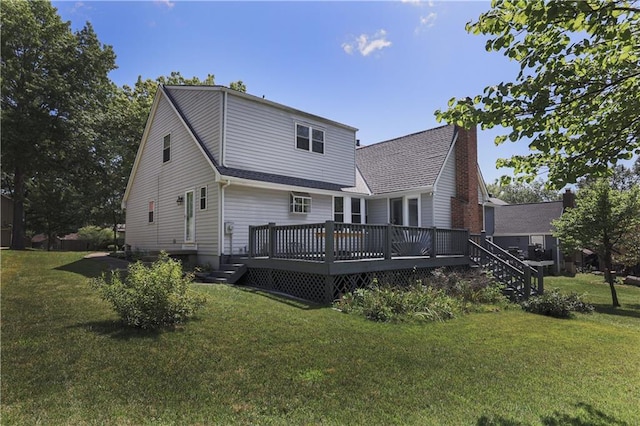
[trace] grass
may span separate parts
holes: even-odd
[[[495,313],[480,313],[441,323],[419,324],[381,324],[326,308],[295,302],[242,288],[227,286],[198,286],[211,300],[196,320],[171,331],[153,333],[124,328],[107,304],[88,288],[87,277],[98,275],[103,264],[82,258],[82,253],[2,252],[2,405],[2,424],[378,424],[577,425],[640,424],[640,288],[617,286],[622,309],[609,309],[610,295],[600,277],[551,278],[547,285],[588,294],[587,299],[597,305],[598,313],[571,320],[561,320],[529,314],[516,309]]]

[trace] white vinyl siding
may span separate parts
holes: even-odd
[[[426,227],[430,227],[434,226],[433,215],[433,194],[423,193],[420,198],[420,202],[421,226]]]
[[[247,170],[321,181],[348,186],[355,186],[355,131],[321,121],[316,122],[306,117],[296,116],[291,112],[229,94],[227,102],[226,144],[225,149],[226,166]],[[324,155],[316,155],[312,152],[296,148],[296,123],[312,127],[324,130]]]
[[[233,253],[245,253],[248,249],[248,225],[264,225],[271,222],[281,225],[286,225],[310,223],[322,223],[333,218],[332,196],[326,195],[310,194],[312,201],[312,208],[309,214],[303,215],[289,212],[290,192],[231,185],[225,189],[224,215],[225,221],[235,222],[233,235],[224,235],[224,254],[230,254],[233,247]]]
[[[368,223],[373,224],[385,224],[389,222],[388,215],[388,199],[369,199],[368,202],[368,209],[367,213]]]
[[[438,227],[447,228],[451,228],[451,198],[455,196],[455,152],[454,150],[444,164],[435,189],[433,199],[434,225]]]
[[[165,88],[169,92],[177,105],[211,154],[220,162],[219,149],[220,151],[222,113],[222,104],[223,96],[220,91],[208,90],[196,90],[188,88]]]
[[[131,187],[126,210],[126,243],[131,245],[133,249],[147,250],[180,249],[184,243],[185,233],[184,205],[178,205],[176,201],[179,195],[184,197],[187,191],[206,186],[208,190],[208,210],[195,209],[195,233],[198,256],[218,256],[218,185],[214,180],[214,172],[170,106],[166,98],[161,97],[140,159],[135,177]],[[160,167],[158,158],[162,158],[163,137],[171,133],[171,161]],[[150,227],[148,223],[149,204],[150,199],[155,200],[154,224]]]

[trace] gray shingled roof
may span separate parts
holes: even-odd
[[[551,221],[557,219],[561,216],[563,209],[562,201],[551,202],[505,205],[495,207],[495,235],[532,234],[550,234],[553,229]]]
[[[370,189],[375,194],[380,194],[434,185],[454,138],[455,126],[447,125],[394,139],[370,145],[359,147],[356,151],[356,164]]]
[[[216,166],[221,175],[231,177],[235,177],[245,179],[272,183],[318,189],[336,191],[341,191],[345,186],[322,181],[298,178],[287,176],[261,172],[252,171],[241,169]]]

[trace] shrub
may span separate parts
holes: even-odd
[[[108,242],[113,241],[113,231],[108,228],[101,228],[97,226],[90,225],[79,229],[78,234],[80,238],[89,241],[92,249],[100,249],[105,247]]]
[[[464,274],[438,268],[427,280],[414,280],[403,286],[385,282],[381,284],[375,279],[370,287],[358,289],[351,293],[347,293],[339,300],[334,303],[335,307],[346,313],[355,313],[376,321],[403,321],[407,320],[440,321],[453,318],[459,314],[473,310],[487,309],[481,304],[491,304],[491,310],[508,306],[508,300],[503,296],[500,286],[490,275],[468,272]]]
[[[112,273],[110,280],[105,275],[92,281],[92,286],[98,290],[104,300],[110,302],[123,321],[128,325],[145,329],[152,329],[164,327],[184,322],[193,316],[197,310],[201,308],[206,301],[205,297],[194,292],[189,288],[193,277],[189,275],[184,276],[180,262],[170,258],[163,251],[157,260],[149,268],[140,262],[131,265],[124,281],[118,273]]]
[[[502,291],[502,285],[496,281],[490,273],[479,271],[466,271],[462,273],[439,268],[433,271],[429,279],[427,280],[426,285],[443,291],[448,295],[452,297],[458,298],[465,302],[473,304],[486,304],[490,303],[504,305],[508,302]]]
[[[409,288],[404,288],[388,286],[380,286],[375,284],[369,288],[356,289],[353,293],[348,293],[333,305],[347,314],[351,312],[360,314],[371,320],[384,322],[391,321],[419,320],[428,321],[440,321],[453,318],[461,311],[460,302],[439,290],[417,284]]]
[[[520,303],[524,311],[560,318],[570,318],[573,312],[586,313],[591,313],[595,310],[593,306],[583,301],[581,296],[575,293],[567,294],[560,293],[558,289],[553,289],[540,296],[535,296]]]

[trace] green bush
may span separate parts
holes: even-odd
[[[81,239],[87,240],[90,242],[92,251],[93,250],[105,248],[108,243],[113,241],[113,230],[106,228],[102,228],[93,225],[89,225],[79,229],[78,234]]]
[[[495,280],[491,274],[481,271],[466,271],[463,273],[440,268],[433,271],[430,277],[425,284],[435,289],[440,289],[448,295],[460,299],[466,303],[475,304],[495,304],[504,305],[508,303],[502,292],[502,285]]]
[[[351,293],[347,293],[339,300],[334,303],[335,307],[346,313],[356,313],[375,321],[404,321],[408,320],[431,321],[440,321],[452,318],[462,313],[486,309],[489,303],[492,310],[509,306],[508,300],[503,296],[500,286],[490,275],[471,272],[461,273],[439,269],[434,271],[430,277],[424,280],[413,280],[407,285],[388,283],[381,284],[375,279],[370,287],[358,289]]]
[[[113,273],[109,280],[105,275],[92,281],[92,286],[100,292],[102,298],[112,304],[115,310],[127,325],[147,329],[152,329],[164,327],[184,322],[193,316],[206,302],[205,297],[194,292],[189,287],[193,280],[191,275],[183,275],[182,266],[179,261],[170,258],[163,251],[158,260],[148,267],[139,262],[130,266],[126,278],[123,280],[118,273]]]
[[[535,296],[520,303],[524,311],[560,318],[570,318],[574,312],[585,313],[591,313],[595,310],[593,306],[583,301],[581,296],[575,293],[567,294],[563,294],[557,289],[553,289],[540,296]]]
[[[409,288],[380,286],[375,283],[369,288],[356,289],[353,293],[348,293],[335,303],[334,306],[346,313],[355,313],[360,314],[371,320],[384,322],[393,321],[419,320],[424,321],[440,321],[453,318],[462,310],[459,301],[438,290],[417,284]]]

